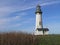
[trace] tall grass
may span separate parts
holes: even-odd
[[[17,33],[11,32],[13,33],[1,33],[0,36],[0,45],[60,45],[60,35],[44,35],[36,36],[31,34],[23,33],[19,32],[21,33]]]
[[[21,33],[16,33],[12,32],[14,33],[4,33],[0,34],[0,45],[37,45],[37,42],[35,36],[31,34],[23,33],[19,32]]]

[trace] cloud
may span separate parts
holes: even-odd
[[[48,27],[49,29],[49,33],[52,34],[60,34],[60,29],[59,31],[60,27],[59,25],[60,23],[58,22],[54,22],[52,23],[53,22],[50,23],[45,25],[45,27]]]
[[[60,3],[60,1],[52,1],[50,2],[42,3],[41,6],[43,6],[55,4]]]
[[[24,11],[25,10],[31,9],[36,7],[37,3],[36,2],[34,2],[30,4],[26,4],[24,5],[22,4],[22,5],[18,5],[18,4],[17,5],[9,5],[9,6],[7,4],[9,4],[8,2],[6,5],[5,3],[1,4],[2,6],[0,6],[0,19],[1,17],[8,16],[8,15],[13,12],[17,12],[17,11]],[[60,1],[50,1],[50,2],[42,3],[40,4],[41,6],[52,5],[52,4],[57,4],[57,3],[60,3]],[[6,2],[6,1],[5,1]],[[3,4],[4,4],[4,5]]]
[[[40,1],[35,0],[34,1],[30,0],[31,1],[27,0],[26,1],[24,0],[25,1],[21,0],[20,1],[18,0],[0,0],[0,29],[2,30],[14,27],[19,27],[25,24],[28,24],[32,22],[33,21],[32,18],[28,19],[24,19],[24,16],[28,15],[28,13],[24,12],[29,9],[35,8],[38,2],[40,3]],[[43,6],[55,4],[60,3],[59,1],[52,1],[52,0],[49,2],[46,1],[46,3],[41,3],[41,6]],[[41,1],[44,2],[42,0]],[[19,13],[18,14],[18,12],[19,12]],[[10,16],[11,16],[11,17],[10,18]],[[23,22],[23,20],[24,20],[24,21]],[[19,23],[18,24],[18,22],[19,22]]]
[[[16,28],[22,25],[28,23],[25,21],[26,22],[22,21],[25,19],[21,17],[23,17],[27,15],[27,13],[23,12],[19,13],[18,11],[17,13],[15,12],[13,13],[17,15],[13,16],[9,17],[11,16],[8,17],[0,18],[0,30],[7,30],[8,28],[8,30],[12,28]],[[4,16],[4,15],[3,14],[3,16]],[[18,22],[19,22],[19,23],[18,24]]]

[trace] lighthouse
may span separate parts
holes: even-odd
[[[35,13],[36,15],[36,22],[35,31],[35,35],[48,35],[48,30],[49,32],[48,28],[43,28],[42,17],[42,13],[40,5],[37,5]]]

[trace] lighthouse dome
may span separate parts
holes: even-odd
[[[34,13],[42,13],[40,5],[38,4],[36,8],[36,12]]]

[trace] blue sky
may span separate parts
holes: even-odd
[[[14,31],[18,32],[21,31],[26,32],[30,32],[28,33],[35,31],[34,29],[35,27],[35,12],[37,4],[40,4],[42,12],[44,13],[42,14],[43,20],[43,27],[46,28],[46,27],[49,28],[49,33],[52,34],[60,34],[60,0],[0,0],[0,32],[10,32]]]

